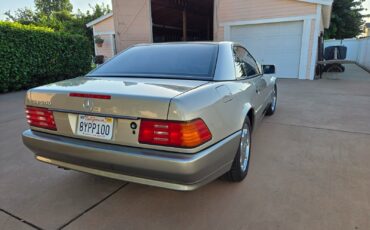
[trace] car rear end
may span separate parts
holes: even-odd
[[[23,133],[23,143],[34,152],[37,160],[66,168],[102,176],[150,185],[179,190],[192,190],[218,177],[230,168],[232,161],[229,152],[236,152],[238,144],[238,136],[234,134],[222,140],[215,139],[213,135],[217,130],[202,117],[201,113],[191,116],[187,115],[185,120],[180,116],[176,119],[168,120],[168,114],[171,107],[178,108],[175,113],[187,113],[181,109],[181,105],[173,105],[181,96],[209,88],[212,78],[182,76],[182,78],[169,76],[163,77],[143,77],[142,73],[131,73],[124,76],[120,76],[110,73],[96,71],[88,76],[56,83],[32,89],[26,95],[26,113],[30,129]],[[207,73],[212,74],[212,66]],[[209,65],[215,65],[211,59]]]

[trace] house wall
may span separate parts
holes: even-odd
[[[230,27],[224,25],[232,22],[253,21],[275,19],[289,19],[296,18],[297,21],[301,20],[304,21],[304,31],[302,43],[303,54],[301,60],[304,73],[302,79],[313,79],[314,70],[317,45],[317,41],[316,36],[320,30],[321,22],[321,6],[319,11],[316,4],[293,0],[215,0],[214,29],[214,41],[221,41],[226,40],[225,35],[230,31]],[[152,42],[152,32],[151,7],[150,0],[112,0],[114,15],[114,24],[116,35],[116,42],[117,50],[120,51],[132,45],[140,43],[148,43]]]
[[[323,32],[324,32],[324,21],[322,15],[320,18],[320,31]]]
[[[102,34],[98,36],[105,40],[102,46],[103,47],[98,47],[95,43],[95,54],[98,55],[102,55],[105,57],[105,61],[113,57],[114,55],[114,41],[113,34]]]
[[[277,18],[293,16],[299,16],[304,15],[315,14],[316,11],[315,4],[307,3],[303,2],[299,2],[295,0],[280,0],[276,1],[268,0],[261,0],[257,1],[253,0],[216,0],[218,3],[218,9],[217,9],[219,23],[223,23],[228,21],[243,20],[253,20],[271,18]]]
[[[229,22],[238,21],[243,21],[263,19],[274,18],[282,18],[306,15],[311,15],[316,13],[316,5],[311,3],[299,2],[295,0],[257,0],[259,1],[251,0],[215,0],[215,32],[214,39],[218,41],[224,40],[223,31],[222,33],[223,28],[221,24]]]
[[[365,36],[370,36],[370,28],[365,28],[365,33],[364,31]]]
[[[232,21],[265,19],[268,18],[280,18],[316,14],[316,4],[301,2],[294,0],[281,0],[277,1],[267,0],[261,0],[257,1],[253,0],[215,0],[214,28],[214,41],[224,41],[224,27],[220,24]],[[116,29],[116,41],[118,50],[122,50],[134,44],[152,42],[152,36],[150,0],[112,0],[114,15],[114,25]]]
[[[94,31],[96,34],[103,33],[114,33],[114,24],[113,17],[110,17],[98,23],[93,26],[94,27]]]
[[[316,34],[318,33],[322,18],[321,8],[317,4],[302,2],[294,0],[261,0],[257,1],[253,0],[215,0],[215,27],[214,40],[219,41],[228,40],[230,28],[234,25],[253,24],[258,24],[289,21],[304,21],[303,31],[300,66],[300,79],[313,79],[314,73],[315,59],[313,57],[317,55],[317,52],[314,52],[317,47],[317,39],[315,39]]]
[[[124,50],[132,45],[140,43],[147,43],[152,42],[151,8],[150,0],[112,0],[114,23],[116,34],[116,45],[118,51]]]
[[[94,36],[98,36],[105,40],[102,47],[98,47],[95,43],[95,55],[104,55],[106,61],[114,56],[114,37],[113,37],[115,32],[114,29],[114,22],[113,17],[110,17],[94,25],[93,26],[93,32]]]
[[[317,44],[314,44],[315,38],[315,31],[316,19],[311,19],[309,23],[309,42],[307,58],[306,78],[306,79],[310,79],[312,78],[311,71],[312,73],[312,68],[309,67],[311,67],[313,51],[314,48],[317,49]]]

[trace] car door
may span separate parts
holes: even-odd
[[[263,112],[264,114],[266,96],[267,92],[267,83],[260,70],[255,60],[244,47],[238,46],[234,46],[234,50],[237,79],[240,81],[248,82],[251,83],[255,91],[255,95],[254,93],[251,101],[255,110],[255,114],[258,119],[262,118]]]
[[[262,76],[262,77],[266,83],[266,86],[264,94],[265,96],[265,104],[267,108],[270,104],[272,99],[272,95],[274,91],[275,83],[276,85],[276,80],[275,73],[267,73],[268,74],[263,73],[262,66],[261,66],[257,63],[263,75]],[[275,70],[273,71],[275,72]]]
[[[258,84],[259,88],[258,89],[258,93],[264,98],[263,103],[263,108],[266,108],[270,102],[271,94],[271,93],[273,89],[273,85],[271,80],[272,76],[270,75],[265,75],[262,70],[260,66],[253,56],[248,52],[249,55],[247,57],[248,61],[252,67],[258,69],[259,73],[260,73],[259,78]]]

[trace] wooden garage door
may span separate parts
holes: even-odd
[[[261,64],[276,64],[276,76],[282,78],[298,78],[299,74],[302,35],[303,29],[303,22],[294,22],[274,23],[253,25],[235,26],[231,26],[231,35],[230,37],[232,41],[238,42],[245,46],[257,60]]]

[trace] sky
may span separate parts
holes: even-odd
[[[4,20],[6,17],[4,13],[9,10],[14,11],[19,8],[29,7],[33,7],[33,0],[0,0],[0,20]],[[75,13],[77,9],[81,9],[83,12],[89,9],[89,4],[102,3],[109,4],[111,7],[111,0],[71,0],[72,5],[73,4]],[[364,8],[367,8],[367,12],[363,12],[370,15],[370,0],[366,0],[364,4]],[[367,18],[368,22],[370,22],[370,18]]]
[[[32,8],[34,5],[34,0],[0,0],[0,20],[3,20],[7,18],[5,17],[4,13],[9,10],[13,12],[14,11],[20,8],[29,7],[27,8]],[[73,10],[75,13],[79,9],[81,9],[83,13],[84,12],[89,9],[89,4],[94,5],[97,3],[100,4],[100,3],[109,4],[111,7],[111,0],[70,0],[73,6]]]
[[[369,14],[370,14],[370,0],[366,0],[366,2],[364,4],[364,8],[368,8],[367,9],[366,13]],[[370,18],[367,18],[367,21],[370,22]]]

